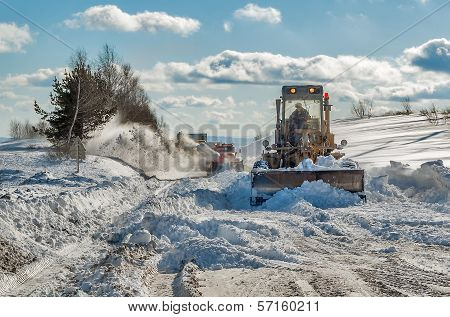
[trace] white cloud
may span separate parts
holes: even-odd
[[[245,122],[247,118],[242,117],[242,112],[237,110],[234,106],[232,107],[226,107],[218,109],[209,110],[205,112],[206,116],[210,123],[217,124],[217,123],[224,124],[229,124],[238,121]],[[232,97],[227,97],[230,98]],[[233,102],[234,104],[234,99]]]
[[[28,25],[26,25],[19,27],[14,23],[0,23],[0,53],[23,52],[23,46],[32,42],[32,37],[30,33]]]
[[[221,106],[222,102],[220,99],[203,96],[198,97],[194,96],[170,96],[157,100],[156,103],[163,108],[183,108],[187,107],[196,108],[205,108]]]
[[[33,101],[34,103],[35,98],[30,96],[21,94],[19,95],[12,91],[3,91],[5,92],[0,92],[0,101],[8,100],[8,102],[7,103],[15,108],[19,108],[23,110],[28,110],[32,109]]]
[[[223,100],[217,98],[213,98],[206,96],[170,96],[162,98],[156,101],[157,104],[162,107],[167,109],[170,108],[187,108],[185,107],[194,108],[222,109],[225,108],[230,109],[236,107],[236,103],[232,97],[228,97]]]
[[[234,17],[239,19],[255,21],[264,22],[272,24],[279,24],[282,20],[282,16],[279,10],[272,7],[260,7],[257,5],[252,3],[248,3],[244,8],[239,9],[234,12]]]
[[[253,118],[246,118],[242,117],[242,110],[244,110],[257,105],[255,101],[251,100],[240,102],[236,102],[234,98],[230,96],[223,98],[214,98],[207,96],[170,96],[159,99],[153,103],[157,106],[173,113],[187,122],[205,123],[214,124],[227,124],[238,121],[245,121],[249,119],[254,122]]]
[[[444,38],[439,39],[435,39],[428,41],[420,46],[416,47],[409,48],[404,51],[404,60],[413,66],[419,67],[425,70],[437,71],[450,73],[450,41]]]
[[[227,112],[219,111],[208,111],[206,113],[209,119],[212,119],[212,122],[226,122],[235,118],[235,115],[239,113],[240,112],[230,111],[225,111]]]
[[[231,22],[227,21],[225,21],[223,25],[224,31],[227,32],[231,32],[232,28],[232,26]]]
[[[164,12],[151,12],[147,11],[130,14],[121,10],[120,8],[114,5],[99,5],[88,8],[83,12],[76,13],[72,19],[68,19],[63,22],[68,28],[78,28],[83,27],[94,30],[107,30],[112,29],[127,32],[135,32],[141,30],[145,30],[149,32],[154,32],[162,30],[168,31],[186,36],[197,31],[200,27],[201,23],[195,19],[183,17],[172,16]]]
[[[215,55],[205,57],[195,64],[181,63],[159,63],[144,77],[149,78],[165,79],[173,83],[191,83],[240,84],[244,83],[253,84],[275,84],[308,81],[324,82],[331,79],[338,74],[344,71],[361,59],[355,56],[343,56],[333,57],[322,55],[306,58],[301,57],[297,58],[264,52],[240,52],[227,50]],[[386,79],[390,82],[398,81],[402,75],[398,69],[386,61],[368,59],[363,61],[346,73],[346,77],[365,81],[386,83]]]
[[[11,91],[1,91],[0,94],[0,99],[18,99],[19,97],[15,92]]]
[[[223,85],[229,87],[245,84],[280,86],[286,84],[300,84],[313,83],[320,84],[333,81],[326,86],[342,103],[366,97],[387,100],[398,100],[406,96],[415,97],[431,97],[439,95],[443,98],[450,98],[450,74],[447,70],[450,63],[448,59],[448,40],[444,39],[432,40],[417,47],[408,49],[397,59],[366,58],[346,55],[333,57],[325,55],[319,55],[311,57],[293,57],[265,52],[240,52],[227,50],[215,55],[207,56],[195,63],[172,62],[168,63],[158,63],[151,70],[143,71],[143,80],[148,85],[167,85],[171,89],[178,88],[199,90]],[[338,74],[342,74],[337,79],[333,80]],[[421,62],[421,69],[416,65]]]
[[[345,15],[345,19],[346,19],[350,22],[354,23],[356,22],[360,22],[368,20],[368,16],[363,13],[353,14],[348,13],[346,14]]]
[[[64,68],[49,69],[51,68],[43,68],[37,70],[33,73],[21,74],[14,75],[8,74],[6,78],[0,82],[1,84],[7,86],[41,86],[50,87],[55,76],[61,77],[65,70]]]
[[[12,112],[12,108],[4,105],[2,104],[0,104],[0,111],[3,111]]]

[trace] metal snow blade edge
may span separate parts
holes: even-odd
[[[312,182],[320,180],[334,187],[343,189],[353,193],[359,193],[360,197],[365,200],[364,189],[364,170],[359,169],[345,170],[327,170],[309,171],[287,170],[270,170],[254,169],[251,173],[251,182],[252,190],[251,205],[260,205],[277,192],[285,188],[292,189],[301,186],[306,181]]]

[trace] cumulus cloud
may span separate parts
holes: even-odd
[[[0,91],[0,99],[18,99],[19,97],[15,92],[11,91]]]
[[[264,22],[272,24],[279,24],[282,20],[282,16],[279,10],[272,7],[260,7],[257,5],[252,3],[248,3],[244,8],[239,9],[234,12],[234,17],[238,19],[254,21]]]
[[[164,108],[183,108],[187,107],[196,108],[203,108],[216,107],[222,104],[222,102],[220,99],[203,96],[198,97],[194,96],[169,96],[156,101],[158,105]]]
[[[211,109],[213,108],[218,109],[229,108],[235,108],[236,104],[232,97],[228,97],[223,100],[217,98],[213,98],[206,96],[169,96],[158,100],[156,102],[159,106],[167,109],[172,108],[187,108],[185,107],[194,108],[207,108]]]
[[[227,112],[219,111],[207,111],[206,114],[209,119],[210,122],[213,123],[221,123],[228,122],[234,119],[236,117],[234,116],[238,114],[241,112],[231,111],[225,111]]]
[[[152,75],[148,74],[147,77],[166,78],[173,82],[189,83],[222,83],[239,84],[243,83],[256,84],[270,84],[277,85],[281,83],[287,83],[303,81],[312,81],[323,82],[331,79],[348,68],[359,60],[359,57],[351,56],[343,56],[333,57],[322,55],[306,58],[301,57],[297,58],[265,52],[240,52],[227,50],[215,55],[205,57],[195,64],[181,63],[159,63],[152,69]],[[400,71],[388,62],[368,59],[362,62],[348,72],[347,77],[365,81],[377,82],[394,81],[399,80],[401,76]]]
[[[450,41],[444,38],[439,39],[434,39],[427,42],[417,47],[408,48],[404,52],[404,57],[411,65],[420,67],[425,70],[444,72],[450,73]]]
[[[60,77],[64,73],[65,69],[63,68],[49,69],[51,68],[43,68],[31,73],[13,75],[9,74],[1,83],[6,86],[40,86],[49,87],[52,83],[55,76]]]
[[[171,32],[186,36],[197,31],[200,27],[201,23],[195,19],[184,17],[172,16],[164,12],[151,12],[147,11],[130,14],[121,10],[120,8],[114,5],[99,5],[88,8],[85,11],[74,14],[72,19],[68,19],[63,22],[68,28],[77,28],[84,27],[93,30],[117,30],[127,32],[135,32],[141,30],[145,30],[149,32],[156,32],[162,30]]]
[[[232,28],[232,26],[231,22],[225,21],[223,25],[224,31],[227,32],[231,32]]]
[[[229,87],[236,84],[267,85],[301,84],[312,83],[320,84],[333,81],[326,86],[330,92],[334,91],[340,100],[348,102],[360,98],[370,97],[375,99],[398,100],[407,96],[432,96],[437,95],[450,97],[450,76],[448,72],[448,39],[436,39],[416,47],[405,50],[404,54],[395,59],[365,58],[347,55],[337,56],[318,55],[311,57],[293,57],[265,52],[240,52],[227,50],[215,55],[207,56],[195,63],[172,62],[168,63],[158,63],[152,69],[142,72],[142,78],[147,85],[161,85],[165,83],[171,88],[180,85],[186,88],[210,87],[209,85],[224,85]],[[426,71],[414,65],[421,65]],[[338,74],[343,74],[334,80]]]
[[[199,122],[207,122],[211,124],[216,124],[229,123],[238,118],[241,122],[250,118],[241,118],[242,113],[239,109],[254,107],[257,105],[255,101],[251,100],[238,102],[231,96],[223,98],[214,98],[207,96],[170,96],[159,99],[154,102],[158,107],[171,111],[184,120],[190,122],[194,121]],[[253,118],[250,119],[254,122]]]
[[[12,108],[4,105],[0,103],[0,111],[3,111],[12,112]]]
[[[21,27],[18,26],[14,23],[0,23],[0,53],[23,52],[23,47],[27,44],[32,43],[32,37],[30,33],[28,25],[25,25]]]

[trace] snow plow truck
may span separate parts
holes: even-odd
[[[334,134],[330,133],[330,113],[332,106],[329,102],[329,93],[324,93],[322,85],[302,85],[300,86],[283,86],[281,99],[276,99],[276,125],[274,137],[275,142],[271,146],[268,140],[263,141],[264,148],[261,159],[255,163],[251,172],[251,183],[252,189],[250,201],[252,205],[260,205],[274,194],[285,188],[295,188],[301,186],[303,182],[320,180],[335,187],[359,194],[361,198],[365,199],[364,190],[364,170],[360,169],[357,163],[351,160],[342,160],[342,168],[335,169],[331,168],[322,168],[312,169],[298,168],[304,161],[309,159],[312,164],[316,163],[318,158],[331,156],[336,160],[341,159],[345,154],[339,151],[348,143],[343,139],[339,145],[335,144]]]
[[[240,172],[244,170],[243,160],[239,157],[234,144],[230,143],[214,142],[208,141],[208,137],[206,133],[194,133],[187,135],[189,139],[196,143],[196,147],[195,148],[201,159],[200,165],[202,169],[208,173],[209,175],[217,173],[221,171],[233,169]],[[177,137],[179,143],[183,138],[183,134],[180,132]]]

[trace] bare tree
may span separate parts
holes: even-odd
[[[10,136],[14,139],[21,139],[21,133],[20,122],[14,119],[10,121]]]
[[[114,96],[117,92],[119,88],[121,79],[119,58],[112,47],[106,43],[102,49],[97,58],[97,70],[106,84],[106,89],[109,93],[109,98],[114,98]]]
[[[10,136],[14,139],[25,139],[36,138],[40,136],[39,132],[35,128],[30,122],[29,120],[22,122],[14,119],[10,121]]]
[[[360,99],[357,103],[353,102],[352,104],[352,108],[351,110],[353,115],[360,119],[364,118],[366,114],[366,110],[361,100]]]
[[[162,130],[165,124],[163,120],[159,120],[150,107],[150,100],[141,84],[139,79],[134,73],[129,64],[121,64],[113,48],[106,44],[99,55],[97,62],[98,71],[106,84],[106,91],[111,94],[106,97],[111,107],[117,110],[119,117],[122,122],[134,122],[146,125],[157,130]]]
[[[153,129],[158,130],[158,118],[150,107],[150,99],[140,83],[139,78],[134,73],[130,65],[125,63],[121,67],[121,79],[117,97],[118,114],[121,122],[133,122],[142,124],[150,127]]]
[[[34,130],[32,125],[29,120],[27,120],[23,123],[22,128],[22,132],[23,138],[35,138],[37,135]]]
[[[361,100],[360,98],[356,104],[355,101],[352,105],[352,109],[351,110],[353,115],[356,117],[361,119],[366,117],[369,118],[373,117],[374,104],[373,99],[365,99]]]
[[[438,125],[439,123],[439,111],[435,104],[433,103],[430,107],[429,109],[423,108],[425,109],[420,110],[420,114],[426,117],[431,124]]]

